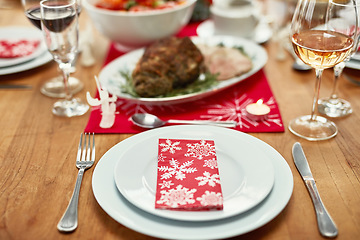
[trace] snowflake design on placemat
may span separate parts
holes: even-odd
[[[204,161],[204,165],[202,166],[207,167],[208,167],[212,169],[217,168],[218,168],[218,163],[216,159],[217,158],[211,158],[213,159],[205,160]]]
[[[255,121],[248,118],[245,109],[247,105],[255,102],[259,99],[254,99],[248,98],[247,94],[243,94],[242,96],[238,97],[236,91],[233,98],[221,104],[210,105],[208,111],[207,110],[208,115],[202,115],[199,117],[209,120],[214,121],[227,120],[232,121],[236,121],[239,128],[245,128],[249,129],[251,125],[255,127],[259,126],[259,124],[266,124],[264,125],[269,126],[273,123],[279,126],[282,126],[281,119],[279,114],[269,114],[267,120],[263,121]],[[275,108],[275,101],[274,97],[271,97],[266,101],[263,103],[267,105],[271,108]]]
[[[208,172],[205,171],[203,174],[203,176],[196,177],[195,179],[199,181],[198,185],[201,186],[208,184],[208,185],[212,187],[216,186],[216,184],[220,184],[220,176],[218,174],[214,174],[212,175]]]
[[[211,155],[215,155],[215,146],[210,144],[211,143],[206,143],[206,141],[205,140],[201,140],[200,143],[191,144],[187,144],[188,149],[186,154],[184,155],[187,157],[194,157],[200,160],[204,158],[203,157]]]
[[[222,194],[220,193],[205,191],[205,193],[200,197],[198,197],[195,199],[201,203],[201,205],[205,206],[214,205],[212,206],[221,205],[223,204],[223,201]]]
[[[167,157],[162,154],[159,154],[158,157],[158,162],[164,162],[166,158]]]
[[[117,108],[120,108],[122,112],[123,112],[128,116],[130,116],[136,113],[145,113],[160,112],[173,113],[186,112],[189,110],[188,109],[175,104],[165,105],[160,105],[142,104],[136,103],[122,99],[118,99],[117,104]],[[119,85],[120,84],[116,83],[111,84],[114,85],[117,90]]]
[[[180,205],[192,204],[195,202],[194,197],[194,193],[198,190],[194,189],[189,189],[181,185],[177,185],[176,189],[164,190],[160,191],[161,195],[161,198],[156,202],[159,204],[164,204],[170,206],[174,208],[178,207]]]
[[[186,174],[184,173],[193,173],[197,171],[197,169],[193,167],[189,167],[193,164],[193,160],[185,162],[181,165],[180,165],[178,161],[172,158],[169,162],[169,165],[171,166],[162,166],[158,167],[158,170],[161,172],[165,172],[165,173],[161,175],[161,179],[168,179],[172,177],[173,176],[175,176],[176,179],[181,180],[185,179],[186,178]]]
[[[176,150],[181,150],[182,148],[178,146],[180,143],[179,141],[172,143],[172,141],[168,139],[165,142],[167,143],[160,143],[159,146],[162,147],[161,150],[161,152],[165,152],[168,151],[173,154],[174,154]]]
[[[161,189],[166,188],[171,188],[172,184],[173,186],[174,184],[171,180],[169,181],[164,181],[161,183],[159,183],[159,184],[161,188]]]

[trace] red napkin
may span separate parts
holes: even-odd
[[[15,41],[7,40],[0,40],[0,58],[14,58],[26,56],[31,54],[36,50],[40,43],[40,41],[38,40],[13,40]]]
[[[159,139],[158,152],[157,188],[156,195],[155,208],[162,209],[189,211],[198,211],[223,210],[223,199],[218,168],[214,141],[210,140],[163,139]]]
[[[85,132],[104,133],[138,133],[145,130],[132,124],[129,118],[132,114],[142,112],[147,112],[158,116],[164,120],[173,119],[200,120],[234,120],[238,122],[236,129],[243,132],[284,132],[284,127],[277,103],[269,85],[264,71],[261,70],[247,79],[229,88],[202,99],[188,103],[158,106],[151,105],[135,104],[123,99],[118,99],[116,113],[116,118],[113,127],[106,129],[98,127],[102,117],[100,108],[96,107],[92,108]],[[267,119],[263,121],[255,121],[249,118],[245,112],[245,108],[248,104],[256,102],[261,98],[271,109]],[[199,23],[189,23],[177,36],[194,36]],[[120,52],[111,44],[105,61],[105,65],[125,53]]]

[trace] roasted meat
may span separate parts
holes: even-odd
[[[148,47],[139,61],[132,74],[133,84],[135,90],[138,95],[142,97],[153,97],[166,94],[172,90],[172,89],[182,87],[198,79],[201,71],[204,59],[202,54],[194,44],[188,37],[183,38],[169,37],[157,41]]]
[[[218,74],[217,79],[221,81],[222,80],[226,80],[234,77],[239,76],[251,70],[253,66],[252,67],[252,62],[250,58],[246,56],[236,48],[231,48],[220,46],[214,46],[200,45],[199,43],[198,47],[202,53],[204,57],[204,64],[209,72],[213,74]]]

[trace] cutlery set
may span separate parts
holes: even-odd
[[[203,91],[170,95],[162,98],[142,98],[125,91],[127,83],[123,73],[117,75],[120,69],[127,69],[131,72],[143,53],[142,49],[124,49],[115,41],[111,47],[99,73],[99,81],[114,99],[114,124],[106,128],[98,121],[105,111],[99,107],[92,108],[87,126],[70,148],[77,148],[76,159],[68,159],[71,169],[75,166],[78,172],[75,183],[68,192],[67,206],[59,208],[51,228],[55,235],[81,234],[89,228],[82,214],[78,214],[79,202],[82,180],[86,170],[92,174],[91,182],[86,182],[86,187],[91,187],[93,199],[103,211],[96,220],[101,221],[106,214],[120,225],[137,233],[119,231],[116,224],[103,230],[127,239],[138,233],[146,236],[164,239],[227,239],[249,233],[250,238],[273,238],[279,235],[291,238],[336,238],[339,234],[338,224],[343,238],[357,227],[342,227],[339,214],[322,200],[316,185],[320,187],[321,173],[327,172],[321,169],[311,169],[315,149],[309,151],[308,159],[301,144],[297,142],[281,149],[283,153],[291,149],[293,164],[268,144],[253,136],[267,132],[285,132],[280,110],[265,73],[268,58],[267,51],[274,48],[257,44],[268,42],[273,34],[270,28],[263,42],[240,39],[229,36],[216,36],[214,30],[214,21],[210,19],[195,27],[197,35],[191,38],[195,44],[223,45],[230,48],[242,48],[252,60],[253,67],[249,73],[219,83],[216,88],[207,88]],[[224,208],[218,211],[191,211],[168,211],[156,208],[156,199],[163,205],[168,194],[179,184],[186,186],[183,182],[159,178],[167,174],[189,176],[194,166],[197,178],[210,185],[211,180],[201,171],[216,168],[214,172],[223,186],[222,201]],[[175,143],[181,142],[181,151],[201,138],[216,142],[217,159],[205,159],[204,164],[193,166],[191,160],[178,163],[171,151],[178,147]],[[0,76],[22,72],[45,64],[53,60],[45,45],[27,58],[19,58],[19,62],[9,62],[15,59],[0,59]],[[97,65],[88,72],[93,72],[100,66],[92,51],[95,39],[89,22],[79,41],[80,64],[84,67]],[[302,79],[297,74],[305,73],[313,69],[297,56],[291,44],[280,42],[279,61],[284,60],[283,55],[288,50],[290,66],[286,73],[294,73],[294,80]],[[95,133],[118,133],[121,140],[96,161]],[[261,99],[272,109],[265,121],[251,119],[245,112],[245,107]],[[27,93],[20,90],[33,90],[37,86],[20,81],[4,80],[0,85],[3,95]],[[1,27],[0,35],[34,38],[39,34],[30,29],[15,27],[8,28]],[[304,199],[303,203],[290,205],[292,214],[285,219],[277,217],[287,206],[293,194],[297,201]],[[298,228],[290,231],[285,228],[271,229],[274,224],[294,226],[300,221]],[[171,158],[172,162],[160,170],[158,166],[159,162]],[[360,85],[352,76],[344,75],[351,82]],[[201,192],[196,184],[188,190]],[[271,230],[264,233],[259,229],[265,226]],[[96,0],[85,0],[84,8],[91,3]],[[252,40],[257,39],[260,33],[257,29]],[[164,139],[173,141],[165,146]],[[322,194],[334,194],[334,189]],[[295,182],[306,187],[298,186],[294,189]],[[293,237],[294,231],[299,231],[299,235]],[[100,100],[101,92],[98,88],[97,94]],[[105,146],[113,140],[107,138]],[[340,178],[349,175],[347,170]],[[354,59],[360,63],[360,55]],[[132,108],[136,105],[147,108]],[[22,213],[14,216],[20,219]],[[163,191],[159,197],[157,190]],[[304,218],[305,213],[312,218]],[[223,94],[214,94],[222,90]],[[193,36],[190,31],[186,35]],[[161,149],[168,152],[162,154]],[[83,198],[79,204],[85,203]],[[350,201],[342,201],[346,205]]]
[[[84,172],[93,166],[95,161],[95,138],[94,134],[82,133],[80,136],[76,160],[76,166],[79,170],[78,175],[73,193],[67,208],[57,226],[58,230],[61,232],[72,232],[78,227],[78,204],[80,188]],[[338,230],[336,225],[324,205],[321,199],[315,183],[314,179],[304,152],[300,143],[296,142],[292,148],[292,152],[294,163],[304,182],[307,188],[313,203],[315,209],[318,226],[320,233],[325,237],[336,237],[338,234]],[[137,121],[141,120],[144,121],[144,115],[135,115],[133,121]],[[136,119],[136,117],[140,118]]]
[[[291,197],[293,189],[293,175],[289,166],[284,158],[273,148],[264,142],[245,133],[226,128],[212,126],[178,125],[169,127],[163,127],[136,134],[120,142],[108,150],[97,163],[92,176],[92,188],[95,199],[102,209],[111,217],[121,225],[146,235],[163,239],[222,239],[237,236],[258,228],[269,222],[285,208]],[[177,139],[199,139],[204,138],[214,140],[220,152],[219,161],[221,183],[224,187],[224,211],[179,211],[155,210],[155,195],[158,148],[158,142],[160,138],[172,138]],[[179,166],[175,163],[184,174],[189,177],[185,170],[192,166]],[[195,177],[203,176],[198,170]]]

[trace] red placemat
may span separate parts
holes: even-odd
[[[236,129],[243,132],[284,132],[284,127],[277,103],[269,85],[264,70],[260,71],[243,81],[227,89],[218,92],[208,97],[188,103],[158,106],[132,103],[124,99],[118,99],[116,103],[117,106],[116,111],[117,112],[114,125],[110,128],[100,128],[99,124],[101,120],[101,112],[99,107],[92,107],[91,112],[85,132],[104,133],[138,133],[145,130],[132,124],[129,118],[133,113],[146,112],[159,116],[162,120],[175,119],[198,120],[234,120],[238,122]],[[265,104],[269,106],[271,110],[266,121],[254,121],[248,118],[245,111],[245,107],[251,103],[257,102],[261,98]],[[189,23],[177,36],[192,36],[196,35],[196,29],[199,23]],[[105,65],[125,53],[120,52],[111,44],[105,61]]]

